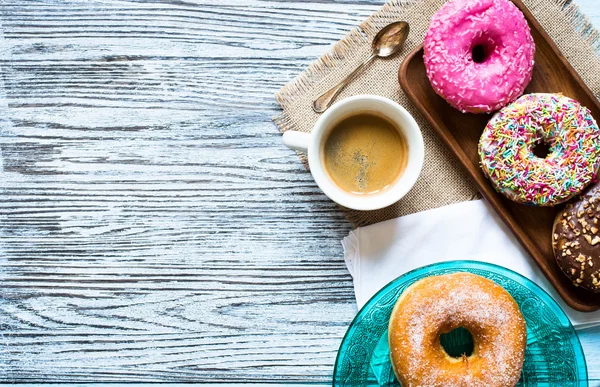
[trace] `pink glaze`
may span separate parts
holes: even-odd
[[[520,10],[510,0],[450,0],[433,17],[425,37],[424,48],[424,59],[428,77],[435,91],[453,106],[463,112],[480,113],[489,113],[497,110],[518,98],[531,80],[534,62],[535,47],[528,24]],[[475,47],[484,51],[484,59],[479,63],[472,58]]]

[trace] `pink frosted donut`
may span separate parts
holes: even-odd
[[[463,112],[480,113],[489,113],[497,110],[511,102],[521,95],[531,79],[534,62],[535,47],[527,21],[521,11],[510,0],[450,0],[433,17],[425,37],[424,48],[424,60],[428,76],[434,90],[450,104]]]

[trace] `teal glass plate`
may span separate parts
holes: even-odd
[[[587,387],[587,370],[584,354],[577,335],[568,318],[555,301],[543,290],[530,280],[514,272],[500,266],[474,261],[454,261],[430,265],[411,271],[391,282],[382,289],[361,309],[349,328],[338,351],[333,378],[333,386],[400,386],[394,375],[389,358],[388,335],[388,321],[396,301],[403,291],[413,283],[427,276],[439,275],[462,271],[479,275],[494,281],[508,291],[519,305],[527,324],[527,345],[523,370],[518,386],[568,386]],[[460,333],[455,339],[461,341]],[[459,348],[462,343],[455,343]]]

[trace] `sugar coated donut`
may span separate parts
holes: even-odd
[[[554,223],[552,243],[556,260],[559,266],[566,276],[572,281],[575,286],[598,293],[600,293],[600,185],[597,184],[576,200],[566,206],[564,210],[558,213]]]
[[[428,77],[434,90],[450,104],[463,112],[480,113],[490,113],[517,99],[531,80],[534,62],[535,46],[529,27],[522,12],[509,0],[453,0],[446,3],[433,17],[425,37],[424,48],[424,60]]]
[[[563,202],[580,193],[596,176],[600,162],[600,131],[589,110],[574,100],[561,95],[551,94],[530,94],[523,96],[494,115],[485,128],[479,143],[479,154],[483,171],[491,181],[496,190],[510,199],[521,203],[542,206],[552,206]],[[534,148],[541,143],[547,144],[549,152],[545,159],[534,155]]]
[[[524,360],[527,336],[526,324],[517,304],[508,292],[492,281],[473,274],[460,272],[452,274],[425,278],[413,284],[401,295],[392,312],[389,325],[389,343],[393,368],[402,386],[421,387],[439,386],[450,387],[513,387],[519,380]],[[465,328],[472,334],[474,345],[472,354],[456,358],[447,355],[440,341],[440,335],[449,332],[459,327]]]

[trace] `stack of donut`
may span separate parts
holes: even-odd
[[[478,150],[482,170],[497,191],[515,202],[535,206],[555,206],[576,197],[596,178],[600,164],[600,129],[588,109],[576,101],[561,94],[522,94],[532,78],[534,64],[535,46],[530,29],[522,12],[509,0],[449,0],[432,18],[424,43],[424,62],[432,88],[453,107],[464,113],[495,113],[483,131]],[[396,374],[402,385],[419,386],[515,386],[518,382],[523,360],[526,337],[524,321],[517,305],[505,291],[491,281],[463,273],[452,276],[433,277],[420,281],[406,290],[397,302],[390,321],[389,334],[392,361]],[[556,218],[553,235],[553,246],[558,264],[576,286],[600,293],[600,184],[577,201],[568,205]],[[465,327],[471,332],[477,345],[474,353],[461,359],[449,358],[439,346],[439,336],[459,326]],[[548,154],[540,155],[534,148],[543,143],[548,147]]]

